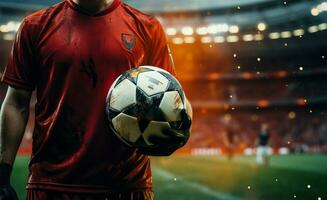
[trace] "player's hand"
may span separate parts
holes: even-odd
[[[165,137],[162,137],[154,135],[153,137],[149,138],[150,142],[156,145],[157,146],[153,148],[139,149],[141,153],[153,156],[169,156],[179,148],[185,145],[187,142],[190,136],[190,129],[192,122],[191,118],[187,113],[185,109],[184,108],[181,112],[181,123],[179,127],[164,129],[162,132]]]
[[[1,163],[0,166],[0,200],[18,200],[17,194],[13,187],[10,184],[10,176],[12,169],[12,168],[9,164]]]

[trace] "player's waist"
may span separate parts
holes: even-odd
[[[97,194],[113,192],[117,193],[118,192],[122,192],[126,193],[127,192],[148,191],[152,191],[152,184],[148,184],[131,186],[123,186],[119,187],[107,186],[92,185],[82,184],[67,184],[51,182],[45,182],[29,181],[27,184],[26,189],[34,189],[49,190],[66,192],[81,193],[92,193]]]

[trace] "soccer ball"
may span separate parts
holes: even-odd
[[[151,143],[151,136],[156,135],[162,137],[167,137],[162,134],[162,130],[166,128],[173,128],[177,129],[182,125],[180,113],[182,109],[186,109],[186,101],[184,92],[179,82],[168,72],[160,68],[149,66],[143,66],[128,70],[116,79],[109,90],[106,101],[106,112],[111,127],[120,140],[132,147],[140,148],[155,147],[155,144]]]

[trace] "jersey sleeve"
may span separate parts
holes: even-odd
[[[12,49],[8,61],[0,81],[12,87],[20,89],[31,90],[35,89],[35,75],[34,71],[35,65],[34,63],[35,59],[33,47],[33,39],[31,33],[31,28],[26,18],[22,23],[18,31],[12,47]]]
[[[168,45],[166,35],[159,21],[154,18],[153,19],[152,27],[150,31],[151,37],[151,41],[148,43],[150,44],[147,48],[148,55],[146,56],[147,58],[147,63],[144,64],[159,67],[169,72],[176,77],[176,73],[174,65],[173,58]]]

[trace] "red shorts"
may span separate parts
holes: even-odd
[[[77,193],[61,192],[57,191],[45,190],[30,189],[28,190],[27,191],[27,200],[154,200],[154,193],[151,191],[138,191],[134,192],[118,193],[110,192],[112,193],[100,194],[95,194]]]

